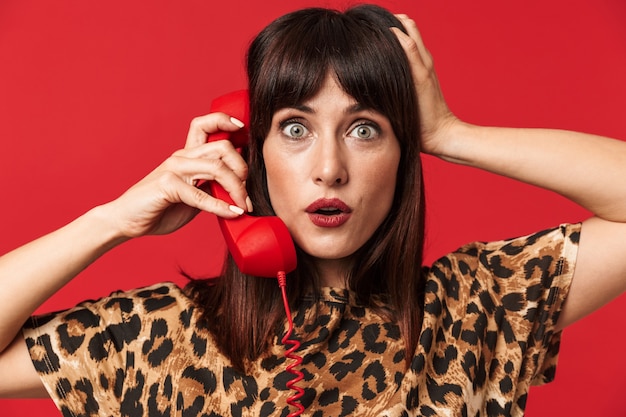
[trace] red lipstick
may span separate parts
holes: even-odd
[[[306,210],[313,224],[319,227],[338,227],[344,224],[349,218],[352,210],[349,206],[339,199],[334,198],[330,199],[318,199],[307,207]]]

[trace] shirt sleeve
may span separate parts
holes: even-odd
[[[506,342],[514,341],[519,345],[522,356],[520,380],[530,379],[531,385],[540,385],[554,380],[562,333],[554,331],[570,287],[576,261],[581,224],[568,224],[520,238],[486,244],[481,248],[479,258],[479,273],[485,273],[487,277],[485,283],[492,279],[490,293],[494,302],[494,316]]]
[[[547,243],[546,252],[539,250],[534,262],[527,264],[523,279],[539,281],[526,292],[529,301],[528,310],[524,317],[529,322],[527,343],[528,349],[525,359],[532,376],[531,385],[540,385],[553,381],[555,376],[561,340],[562,331],[555,332],[555,327],[566,300],[571,284],[577,258],[581,224],[572,225],[564,225],[543,236],[536,236]]]
[[[116,292],[102,299],[84,302],[69,310],[32,317],[23,328],[23,334],[34,365],[51,397],[64,416],[119,415],[122,394],[142,375],[134,370],[138,367],[136,361],[149,360],[158,361],[168,348],[165,344],[158,344],[167,331],[167,321],[163,316],[179,316],[185,305],[181,304],[180,291],[174,284],[161,284],[128,292]]]
[[[554,379],[561,338],[561,333],[554,330],[568,293],[574,271],[581,224],[568,224],[526,236],[494,242],[476,242],[463,247],[432,265],[431,275],[437,278],[437,283],[432,285],[438,294],[429,294],[429,283],[426,288],[426,314],[430,310],[429,297],[445,305],[450,318],[452,337],[456,339],[461,349],[483,366],[480,384],[489,384],[488,380],[497,381],[498,391],[543,384]]]

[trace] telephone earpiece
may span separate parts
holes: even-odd
[[[227,246],[235,262],[242,273],[255,276],[266,277],[276,277],[278,272],[292,272],[296,266],[296,254],[291,236],[285,224],[277,216],[263,216],[257,217],[244,214],[234,219],[217,218]],[[237,149],[247,146],[249,139],[249,134],[247,128],[249,121],[249,107],[247,90],[241,90],[224,95],[213,100],[210,108],[210,112],[223,112],[242,121],[246,125],[241,129],[235,132],[217,132],[210,135],[207,141],[230,140]],[[228,194],[216,181],[211,181],[209,185],[211,193],[214,197],[225,201],[230,204],[235,204]]]

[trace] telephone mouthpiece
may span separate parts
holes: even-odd
[[[223,233],[233,259],[242,273],[255,276],[275,278],[279,271],[290,272],[296,268],[296,253],[290,233],[282,221],[277,217],[273,216],[255,217],[243,214],[240,218],[220,222],[222,229],[227,228],[229,232]]]

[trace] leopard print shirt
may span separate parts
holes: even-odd
[[[581,225],[567,225],[509,241],[469,244],[433,263],[425,285],[424,316],[419,342],[409,369],[405,369],[403,343],[396,325],[355,302],[354,295],[348,290],[324,288],[322,300],[305,299],[294,314],[295,332],[303,344],[299,350],[304,379],[297,384],[305,390],[301,401],[306,416],[523,416],[529,385],[551,381],[554,376],[560,337],[553,329],[571,283]],[[277,334],[272,348],[251,365],[246,375],[237,372],[215,346],[212,335],[199,324],[200,310],[175,284],[162,284],[127,292],[118,292],[97,301],[84,302],[71,310],[32,318],[23,331],[34,364],[50,394],[64,416],[149,416],[154,417],[285,416],[296,409],[286,402],[294,393],[285,384],[293,377],[284,369],[291,361],[284,358],[285,347],[280,343],[282,334]],[[314,305],[319,309],[317,319],[311,318]]]

